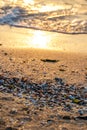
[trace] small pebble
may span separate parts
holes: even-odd
[[[11,114],[17,114],[17,108],[16,110],[15,108],[11,110],[10,113]]]
[[[68,99],[74,100],[75,98],[75,97],[71,95],[67,96],[70,98]]]
[[[5,120],[4,122],[3,118],[0,118],[0,126],[3,125],[5,125]]]
[[[68,130],[68,128],[64,127],[63,126],[62,130]]]
[[[5,56],[9,54],[5,52],[4,54]]]
[[[3,79],[0,79],[0,85],[3,85],[4,81]]]
[[[84,114],[83,110],[78,110],[78,112],[81,116],[82,115]]]
[[[70,120],[71,119],[70,116],[63,116],[63,119],[66,120]]]
[[[19,130],[17,128],[9,127],[8,127],[4,130]]]
[[[22,93],[18,93],[17,95],[20,99],[21,98],[23,97]]]

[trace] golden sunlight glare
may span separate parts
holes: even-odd
[[[51,11],[55,11],[63,8],[63,6],[59,6],[47,5],[48,6],[43,6],[38,10],[41,12]]]
[[[47,44],[49,40],[44,34],[44,33],[40,31],[36,31],[34,34],[32,42],[32,45],[36,48],[47,48]]]
[[[29,4],[34,4],[34,0],[23,0],[26,5]]]
[[[18,1],[16,0],[10,0],[10,2],[15,3]]]

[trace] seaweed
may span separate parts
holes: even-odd
[[[54,63],[59,62],[59,60],[49,59],[41,59],[41,61],[45,62]]]

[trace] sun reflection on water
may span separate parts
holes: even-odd
[[[23,2],[25,5],[32,4],[34,4],[34,0],[22,0],[21,3]],[[16,0],[10,0],[10,2],[15,3],[17,2],[20,3],[20,1]]]
[[[35,31],[33,34],[31,41],[27,39],[27,44],[32,47],[35,48],[48,49],[49,46],[48,45],[50,41],[50,36],[46,36],[46,33],[45,33],[41,31]]]
[[[62,5],[53,5],[52,3],[48,4],[46,4],[44,5],[39,2],[35,2],[34,0],[24,0],[20,1],[16,0],[11,0],[9,1],[13,3],[11,4],[19,4],[20,6],[25,5],[27,9],[28,4],[29,5],[30,5],[32,10],[36,10],[40,12],[46,12],[59,10],[64,8],[64,6]]]
[[[54,11],[59,10],[64,8],[64,7],[60,5],[60,6],[47,5],[46,6],[42,6],[39,10],[41,12]]]

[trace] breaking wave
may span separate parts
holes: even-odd
[[[44,5],[43,1],[42,3],[40,2],[32,5],[32,4],[25,5],[21,0],[21,4],[16,2],[16,4],[9,2],[8,3],[4,2],[4,4],[0,5],[0,24],[3,25],[7,25],[5,24],[12,26],[27,28],[31,28],[40,30],[51,31],[64,33],[75,34],[82,34],[87,33],[87,1],[85,0],[83,0],[84,2],[84,3],[74,4],[70,3],[66,4],[68,3],[65,2],[70,0],[64,0],[62,4],[58,3],[45,5]],[[42,8],[45,7],[47,8]],[[80,0],[81,2],[82,0]]]

